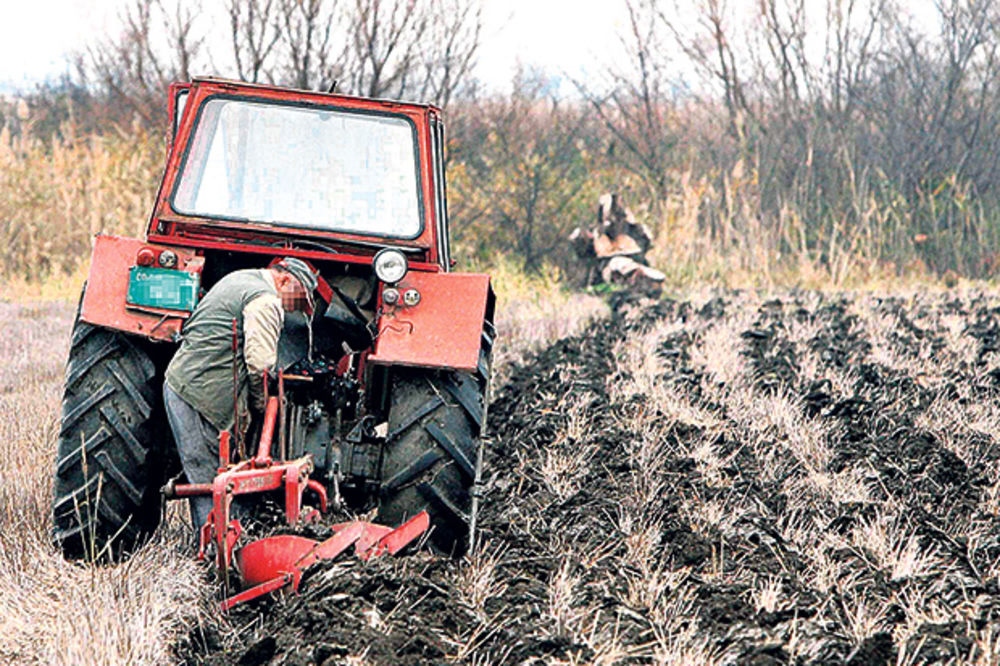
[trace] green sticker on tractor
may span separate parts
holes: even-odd
[[[128,305],[186,311],[192,311],[197,303],[200,280],[199,274],[167,269],[136,266],[131,268],[126,302]]]

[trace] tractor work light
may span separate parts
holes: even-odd
[[[402,298],[404,305],[412,307],[419,304],[421,297],[419,292],[415,289],[410,288],[402,294]]]
[[[388,284],[394,284],[402,280],[406,273],[408,268],[407,261],[404,255],[401,251],[390,248],[386,248],[379,251],[374,257],[373,263],[376,276],[382,281]]]

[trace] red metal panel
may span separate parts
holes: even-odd
[[[484,320],[492,293],[489,276],[484,274],[428,273],[410,272],[396,287],[402,295],[409,289],[416,289],[420,295],[420,302],[415,306],[383,307],[379,321],[379,332],[374,353],[367,361],[372,363],[424,367],[437,367],[474,371],[478,364]]]
[[[126,307],[126,296],[129,278],[129,269],[136,264],[136,255],[141,248],[166,249],[162,246],[149,244],[137,239],[106,235],[97,235],[95,240],[89,277],[81,311],[81,319],[89,323],[166,341],[174,340],[179,332],[185,316],[173,311],[151,308],[135,309]],[[178,267],[183,270],[201,271],[203,260],[192,251],[171,246],[178,256]]]

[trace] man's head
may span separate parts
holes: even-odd
[[[291,258],[285,258],[271,266],[275,274],[275,282],[285,311],[301,311],[311,315],[314,309],[314,292],[318,283],[316,275],[309,266],[299,259]]]

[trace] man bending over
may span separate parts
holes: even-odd
[[[218,441],[221,430],[232,430],[236,421],[234,411],[234,357],[236,365],[239,423],[243,429],[249,422],[249,403],[259,412],[263,407],[265,373],[274,369],[285,312],[300,311],[312,315],[317,279],[315,273],[300,259],[286,258],[269,268],[237,270],[218,281],[199,303],[183,327],[181,345],[167,368],[163,392],[166,412],[188,483],[211,483],[218,470]],[[190,497],[191,514],[196,528],[204,524],[212,508],[211,496]],[[237,350],[233,351],[233,323],[235,319]]]

